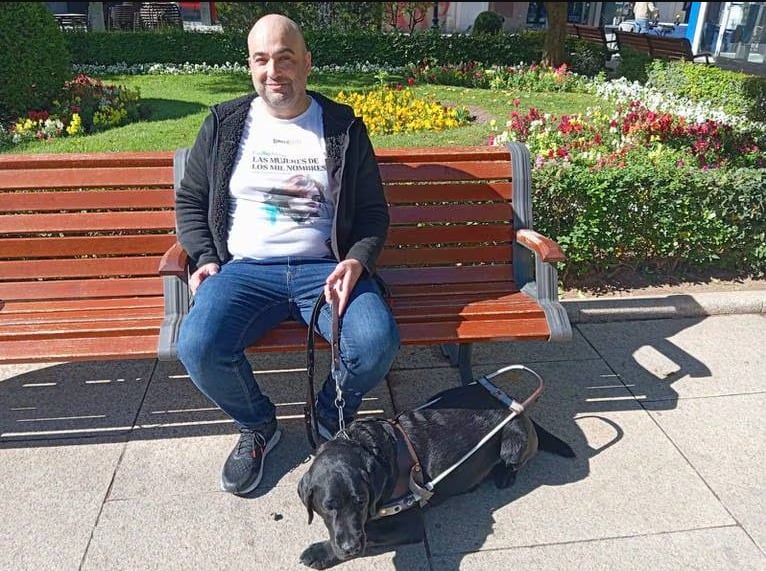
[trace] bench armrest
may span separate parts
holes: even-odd
[[[516,240],[521,244],[533,252],[544,262],[562,262],[566,260],[566,257],[558,244],[550,238],[546,237],[531,229],[525,228],[517,230],[516,235]]]
[[[164,317],[160,330],[158,345],[158,358],[162,361],[171,361],[177,359],[177,344],[183,319],[188,314],[192,298],[188,284],[188,256],[180,244],[176,243],[164,254],[159,267],[159,272],[163,279]]]
[[[177,242],[166,251],[161,260],[159,268],[159,274],[165,276],[169,275],[184,278],[187,276],[188,267],[188,255],[180,244]]]
[[[554,263],[566,260],[563,252],[556,242],[532,230],[531,170],[531,157],[525,144],[518,142],[510,142],[506,144],[510,154],[512,167],[512,198],[515,234],[513,246],[513,266],[514,280],[519,288],[528,295],[536,300],[545,313],[550,332],[549,341],[569,341],[572,337],[571,325],[566,311],[558,300],[558,273]]]

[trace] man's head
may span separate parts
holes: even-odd
[[[287,119],[300,115],[307,109],[310,102],[306,92],[307,80],[311,67],[311,54],[307,50],[303,36],[297,24],[288,18],[278,14],[271,14],[262,17],[255,23],[248,36],[249,63],[252,81],[256,91],[263,99],[270,113],[277,117]]]

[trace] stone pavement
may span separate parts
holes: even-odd
[[[476,375],[487,374],[513,363],[527,364],[546,379],[546,390],[530,414],[573,446],[579,456],[572,460],[540,453],[523,469],[514,486],[504,491],[487,482],[474,492],[425,511],[426,541],[341,565],[338,570],[486,570],[490,569],[727,570],[766,570],[766,488],[764,412],[766,408],[766,291],[724,295],[585,300],[565,303],[574,323],[574,341],[566,344],[524,343],[481,344],[474,349]],[[303,353],[252,356],[253,367],[278,406],[284,438],[269,457],[262,485],[252,498],[236,498],[217,489],[221,465],[236,438],[231,423],[196,391],[178,364],[149,361],[0,366],[0,570],[188,570],[302,569],[297,557],[306,544],[326,537],[321,521],[309,525],[295,488],[310,459],[300,414],[306,385]],[[387,381],[365,400],[364,413],[388,416],[422,402],[429,394],[457,383],[457,373],[445,363],[436,347],[404,347]],[[498,377],[498,383],[518,398],[528,394],[528,380]],[[323,353],[317,371],[327,370],[327,355]]]

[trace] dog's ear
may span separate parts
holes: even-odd
[[[537,434],[531,421],[526,415],[521,415],[504,428],[502,434],[500,457],[506,466],[518,469],[528,462],[538,451],[538,441]]]
[[[312,507],[313,497],[312,485],[311,485],[309,472],[308,472],[300,479],[298,487],[298,493],[302,502],[306,507],[308,515],[308,524],[312,524],[314,512]]]
[[[365,463],[365,471],[364,478],[368,485],[370,496],[368,508],[370,517],[375,516],[380,502],[385,491],[387,480],[393,476],[388,474],[384,466],[374,458],[370,456]]]

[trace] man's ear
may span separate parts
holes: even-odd
[[[309,475],[307,472],[300,480],[298,488],[298,493],[302,503],[306,506],[308,515],[308,524],[312,523],[314,514],[312,506],[313,494]]]

